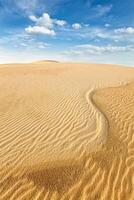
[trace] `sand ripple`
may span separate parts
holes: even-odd
[[[134,200],[134,140],[133,133],[134,129],[133,125],[134,115],[134,84],[125,84],[134,80],[134,71],[130,68],[102,65],[79,64],[48,62],[41,62],[25,65],[3,65],[0,69],[0,169],[0,200],[48,200],[53,199],[58,200],[62,199],[67,200],[117,200]]]

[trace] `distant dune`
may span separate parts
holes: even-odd
[[[99,200],[134,200],[134,68],[99,64],[61,63],[54,61],[40,61],[35,63],[25,64],[1,65],[0,68],[0,156],[0,200]]]
[[[36,61],[32,63],[59,63],[59,61],[51,60],[42,60],[40,61]]]

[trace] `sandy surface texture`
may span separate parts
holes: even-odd
[[[0,200],[134,200],[134,82],[134,69],[127,67],[97,64],[61,63],[50,61],[45,61],[28,64],[21,64],[1,65],[0,68]]]

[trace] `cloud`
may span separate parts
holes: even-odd
[[[109,24],[106,25],[103,26],[105,27],[91,26],[92,25],[88,26],[82,25],[82,28],[78,30],[72,36],[78,39],[84,40],[89,39],[96,41],[98,39],[103,42],[104,42],[105,39],[106,44],[107,43],[116,42],[123,43],[121,42],[128,44],[134,44],[133,30],[131,26],[131,29],[125,29],[124,31],[124,28],[119,29],[115,29],[111,27],[113,26]],[[70,37],[71,37],[71,30],[70,32]]]
[[[130,34],[134,34],[134,28],[132,27],[126,27],[128,28],[123,28],[115,29],[115,33],[121,33]]]
[[[17,50],[18,48],[28,50],[40,49],[43,50],[41,49],[45,49],[50,46],[48,45],[50,44],[48,44],[44,42],[34,40],[28,41],[30,42],[26,41],[28,42],[25,41],[21,43],[17,44],[16,45]]]
[[[40,2],[43,0],[29,0],[31,1],[23,0],[0,0],[0,7],[1,7],[3,12],[7,15],[7,14],[11,13],[17,15],[15,14],[22,16],[28,15],[34,13],[38,11],[42,8],[44,9],[45,5]]]
[[[17,7],[21,9],[22,10],[23,10],[28,13],[29,13],[35,10],[36,9],[38,4],[38,0],[31,0],[29,1],[25,0],[17,1],[19,0],[14,0],[15,3]]]
[[[94,9],[94,10],[96,14],[95,13],[96,17],[101,17],[105,15],[110,12],[113,6],[112,4],[108,5],[99,5],[101,4],[97,5]]]
[[[48,45],[47,43],[39,42],[38,43],[38,48],[40,49],[44,49],[49,46]]]
[[[53,19],[52,19],[48,13],[42,13],[44,14],[40,17],[37,17],[33,15],[29,16],[30,20],[34,22],[35,24],[35,26],[30,26],[26,28],[25,29],[26,32],[30,34],[42,34],[52,36],[56,35],[54,28],[56,26],[64,26],[67,22],[63,20]]]
[[[44,41],[39,40],[38,38],[34,38],[30,35],[25,33],[16,33],[8,35],[8,37],[6,36],[1,37],[0,40],[0,45],[1,49],[4,48],[4,49],[6,48],[10,50],[10,51],[15,50],[19,50],[17,51],[21,50],[23,51],[30,50],[32,51],[41,49],[45,49],[47,48],[48,50],[51,45],[48,43]]]
[[[78,30],[76,29],[80,29],[82,27],[81,24],[77,23],[73,23],[75,24],[72,24],[72,28]]]
[[[111,27],[111,25],[107,23],[103,26],[105,26],[107,28]]]
[[[30,17],[29,15],[29,19],[34,22],[37,22],[38,21],[37,17],[33,16],[32,14]]]
[[[34,16],[30,16],[29,18],[34,22],[35,22],[37,26],[41,26],[42,27],[43,26],[47,28],[52,28],[53,26],[53,21],[50,17],[48,13],[44,13],[41,17],[38,18]]]
[[[90,55],[99,55],[113,53],[121,52],[125,52],[134,51],[134,47],[130,46],[112,46],[114,45],[101,46],[86,44],[82,45],[78,45],[71,48],[71,51],[70,49],[68,53],[67,51],[67,54],[76,55],[82,56],[85,55],[89,56]]]
[[[32,20],[32,21],[36,23],[37,26],[43,26],[48,28],[52,28],[54,25],[63,26],[67,23],[65,20],[62,20],[52,19],[48,13],[43,13],[43,15],[42,16],[38,18],[35,16],[33,15],[28,17]]]
[[[30,27],[25,28],[25,31],[30,34],[42,34],[46,35],[53,36],[55,35],[55,31],[53,30],[51,30],[45,27],[41,26],[32,26],[34,27],[28,26]]]
[[[54,20],[54,23],[59,26],[63,26],[67,24],[67,22],[63,20],[56,20],[58,19]]]

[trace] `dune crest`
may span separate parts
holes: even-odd
[[[134,110],[134,83],[131,83],[124,86],[104,89],[96,92],[93,98],[96,103],[102,112],[104,112],[108,118],[110,126],[109,130],[109,134],[105,149],[106,153],[111,157],[110,166],[110,170],[108,176],[110,177],[109,182],[109,193],[105,194],[105,199],[119,199],[124,200],[129,199],[133,199],[134,195],[134,150],[134,138],[133,134],[134,126],[133,122]]]

